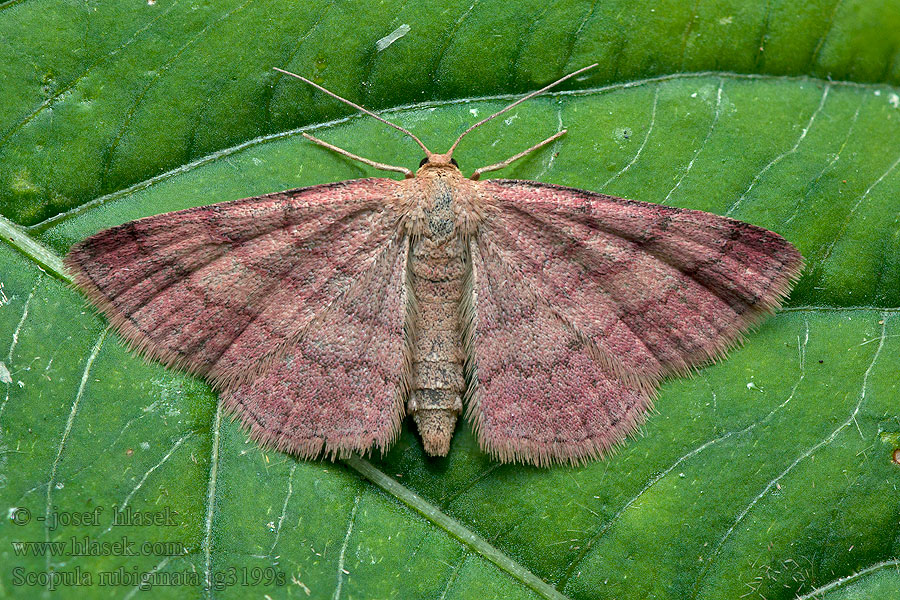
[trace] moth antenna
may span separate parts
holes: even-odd
[[[432,154],[419,138],[406,129],[398,125],[387,120],[373,112],[368,110],[361,106],[334,93],[306,78],[297,74],[275,67],[273,69],[279,72],[299,79],[332,97],[394,128],[404,133],[409,136],[422,148],[426,155],[430,157]]]
[[[474,124],[464,131],[457,139],[448,151],[447,156],[451,156],[456,147],[465,136],[473,130],[497,117],[529,99],[541,94],[567,80],[586,71],[598,66],[598,63],[594,63],[568,74],[563,77],[540,89],[530,93],[495,113]]]
[[[406,167],[390,165],[384,163],[380,163],[354,154],[339,147],[335,146],[304,132],[303,136],[313,142],[352,159],[359,161],[378,169],[403,173],[406,178],[411,178],[415,176],[412,171]]]
[[[552,136],[517,154],[498,163],[476,169],[470,177],[473,180],[478,180],[482,173],[498,170],[503,168],[515,161],[544,146],[554,141],[566,133],[565,129],[558,132]]]

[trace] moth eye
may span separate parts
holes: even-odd
[[[423,158],[420,163],[419,166],[420,167],[424,166],[428,161],[428,160],[427,156],[426,158]]]
[[[456,160],[452,158],[451,157],[450,163],[451,161],[451,164],[457,167],[459,167],[459,166]]]

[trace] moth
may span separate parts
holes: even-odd
[[[368,178],[302,188],[147,217],[100,232],[73,246],[64,260],[76,283],[132,346],[147,356],[205,378],[220,392],[221,400],[261,444],[308,458],[387,449],[398,435],[404,415],[412,416],[428,455],[446,456],[459,415],[470,420],[482,448],[496,459],[536,464],[577,463],[602,456],[642,423],[660,380],[718,359],[740,340],[741,333],[778,307],[802,269],[802,255],[780,235],[759,227],[708,213],[663,206],[532,181],[480,178],[556,140],[564,130],[504,161],[463,175],[452,154],[466,134],[523,102],[584,71],[592,64],[522,98],[465,130],[445,154],[433,153],[412,133],[298,75],[282,71],[410,136],[426,154],[417,171],[365,159],[304,133],[309,140],[376,168],[403,173],[405,179]]]

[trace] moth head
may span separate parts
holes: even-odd
[[[429,153],[429,155],[422,159],[419,165],[419,171],[429,168],[452,168],[459,172],[459,166],[456,160],[449,153],[443,154]]]

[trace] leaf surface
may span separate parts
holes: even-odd
[[[271,597],[446,598],[811,598],[898,597],[900,553],[899,467],[890,457],[900,443],[900,123],[900,9],[896,2],[595,4],[590,2],[300,3],[273,7],[244,0],[199,6],[164,1],[98,7],[33,0],[0,4],[0,35],[13,57],[0,65],[0,213],[0,285],[0,496],[10,510],[0,545],[0,596],[24,597],[48,585],[26,575],[80,569],[94,578],[89,588],[58,584],[62,597],[134,597],[142,584],[159,583],[154,596],[246,597],[245,582]],[[58,259],[70,245],[95,231],[146,215],[376,173],[305,141],[302,130],[375,160],[414,167],[421,158],[417,147],[398,133],[269,72],[272,65],[293,69],[388,115],[441,152],[467,125],[504,105],[508,99],[595,59],[601,67],[559,92],[531,101],[469,136],[455,154],[465,172],[501,160],[564,127],[567,136],[495,176],[544,181],[731,216],[778,231],[800,248],[808,264],[785,309],[748,336],[745,346],[693,377],[665,382],[647,425],[610,459],[581,467],[544,469],[492,463],[465,426],[457,432],[447,460],[428,460],[409,425],[387,456],[344,462],[299,462],[282,453],[262,451],[220,410],[206,383],[136,358],[59,274]],[[13,542],[76,542],[86,538],[100,543],[130,540],[137,556],[37,556]],[[112,525],[129,510],[172,515],[172,525]],[[53,527],[52,514],[96,514],[97,520]],[[405,23],[410,30],[379,49]]]

